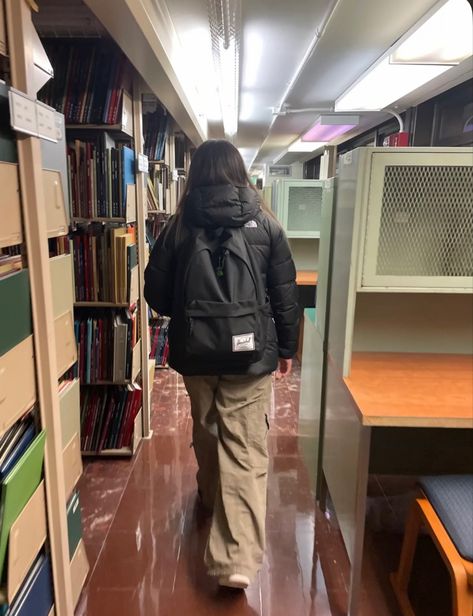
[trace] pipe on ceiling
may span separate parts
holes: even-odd
[[[323,107],[301,108],[291,108],[284,105],[279,110],[273,109],[272,114],[275,116],[284,116],[292,114],[315,112],[316,113],[332,113],[336,115],[333,107]],[[354,112],[367,114],[368,113],[386,113],[391,115],[396,118],[399,124],[399,131],[403,133],[404,127],[404,122],[400,114],[396,111],[389,108],[381,110],[354,110],[349,113],[354,113]],[[349,112],[340,112],[341,116]]]
[[[317,48],[318,44],[323,36],[332,17],[342,0],[331,0],[331,1],[324,15],[320,24],[316,29],[314,36],[298,68],[292,78],[287,88],[279,105],[280,109],[284,106],[285,102],[294,88],[295,85],[305,67]]]
[[[324,107],[302,108],[298,109],[292,108],[284,105],[278,110],[273,107],[272,114],[274,116],[283,116],[291,114],[306,113],[312,112],[321,113],[333,113],[334,111],[333,107]]]
[[[320,24],[316,29],[314,36],[302,60],[292,78],[282,98],[279,107],[279,111],[283,108],[288,97],[292,91],[299,77],[310,59],[313,55],[317,47],[319,42],[323,36],[332,17],[342,0],[331,0],[331,1],[327,8]],[[269,136],[271,129],[279,114],[273,114],[273,118],[268,128],[268,136]],[[264,144],[263,142],[255,154],[249,166],[250,168]]]

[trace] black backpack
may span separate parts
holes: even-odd
[[[193,228],[178,249],[177,269],[174,288],[174,307],[171,321],[172,337],[179,340],[179,354],[185,362],[203,360],[222,364],[222,372],[233,367],[240,368],[258,361],[262,358],[266,344],[268,321],[272,315],[261,273],[254,265],[242,228]]]

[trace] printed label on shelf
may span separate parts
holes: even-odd
[[[50,107],[39,102],[36,103],[38,136],[45,139],[53,142],[57,142],[58,134],[56,123],[55,110]]]
[[[34,100],[23,93],[13,89],[9,89],[10,116],[10,120],[12,128],[20,132],[32,135],[37,136],[38,132],[37,127],[37,123],[36,104]]]
[[[149,157],[143,154],[138,154],[138,171],[142,172],[147,173],[149,168],[148,158]]]
[[[10,122],[13,129],[20,132],[45,139],[54,142],[58,142],[58,129],[56,125],[56,113],[54,109],[30,97],[24,93],[12,88],[9,91],[10,117]]]

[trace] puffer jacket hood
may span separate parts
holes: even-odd
[[[229,227],[241,227],[254,218],[260,210],[260,201],[258,195],[253,189],[246,187],[238,187],[229,185],[204,186],[192,190],[186,199],[184,206],[184,221],[191,226],[208,228]]]

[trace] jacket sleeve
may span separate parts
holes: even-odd
[[[296,284],[296,271],[288,241],[282,228],[270,220],[271,242],[271,251],[267,279],[268,292],[275,322],[279,348],[279,357],[288,359],[294,356],[297,348],[299,319],[298,290]]]
[[[161,315],[170,316],[172,312],[174,289],[175,263],[175,233],[173,221],[171,219],[166,227],[159,236],[151,252],[149,261],[145,271],[145,278],[144,295],[149,306]]]

